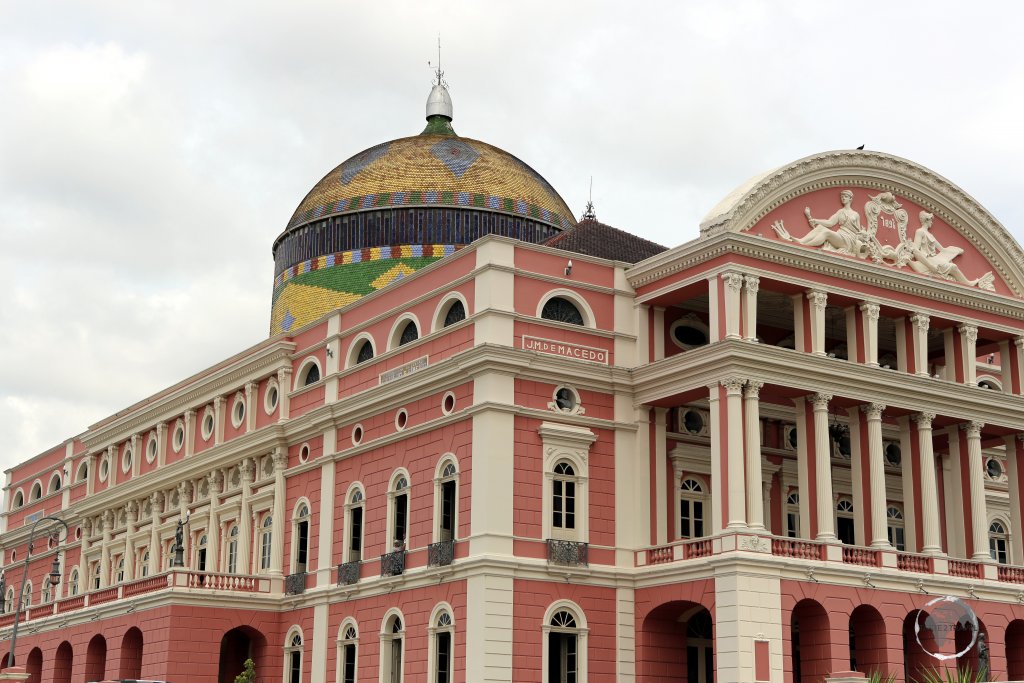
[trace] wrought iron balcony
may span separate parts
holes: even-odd
[[[286,595],[295,595],[304,593],[306,588],[306,573],[301,572],[299,573],[291,574],[285,577],[284,587]]]
[[[588,544],[584,542],[557,540],[555,539],[548,539],[548,562],[554,564],[568,566],[588,566]]]
[[[406,549],[400,549],[381,556],[381,577],[394,576],[404,574],[406,554]]]
[[[338,585],[351,585],[357,583],[360,577],[360,562],[357,560],[344,563],[338,565]]]
[[[448,540],[428,545],[428,566],[446,566],[451,565],[454,559],[454,554],[455,540]]]

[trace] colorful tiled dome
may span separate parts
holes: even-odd
[[[564,201],[546,180],[518,158],[487,143],[457,136],[451,125],[451,99],[443,85],[435,85],[427,102],[427,127],[421,134],[375,145],[348,159],[322,178],[299,204],[283,233],[274,242],[275,274],[271,334],[290,331],[414,271],[489,233],[540,243],[577,224]]]

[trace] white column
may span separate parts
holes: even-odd
[[[214,573],[219,572],[220,545],[219,540],[220,527],[219,506],[221,474],[218,470],[207,475],[207,481],[209,489],[209,519],[207,531],[207,544],[206,571]]]
[[[216,396],[213,401],[215,422],[214,431],[214,445],[222,444],[224,439],[224,407],[227,400],[222,396]]]
[[[286,488],[284,471],[287,465],[287,452],[282,448],[278,448],[273,455],[275,481],[274,486],[273,521],[271,544],[271,556],[270,575],[283,576],[282,567],[284,547],[285,508]]]
[[[757,342],[757,298],[760,279],[756,276],[748,275],[744,277],[744,338],[749,341]]]
[[[139,434],[133,434],[130,440],[130,444],[132,455],[131,473],[133,477],[138,476],[140,469],[140,465],[144,457],[142,444],[145,443]]]
[[[748,380],[744,390],[744,414],[745,436],[747,508],[748,523],[751,528],[757,530],[765,530],[764,501],[765,497],[762,488],[765,483],[762,479],[759,404],[759,392],[763,386],[763,382]]]
[[[289,397],[292,390],[292,380],[291,382],[292,371],[291,367],[278,369],[279,397],[279,414],[282,421],[290,418],[290,401]]]
[[[1024,564],[1024,548],[1022,548],[1022,537],[1019,531],[1024,523],[1024,511],[1021,504],[1021,466],[1019,460],[1019,442],[1024,441],[1024,434],[1008,435],[1004,438],[1005,448],[1007,456],[1007,472],[1011,517],[1010,523],[1011,530],[1015,532],[1015,542],[1011,541],[1010,546],[1011,560],[1013,564],[1019,565]]]
[[[742,416],[742,396],[743,380],[736,378],[728,378],[720,382],[726,390],[726,402],[728,438],[727,461],[728,491],[727,528],[746,528],[744,470],[744,447],[742,435],[744,431]]]
[[[196,412],[193,410],[187,410],[184,414],[184,427],[185,449],[185,453],[184,457],[188,458],[194,453],[194,429]]]
[[[158,529],[162,512],[163,496],[160,492],[151,494],[149,501],[151,506],[150,523],[149,561],[148,566],[150,575],[154,575],[161,570],[160,561],[160,555],[161,549],[159,543],[159,536]]]
[[[932,422],[935,417],[935,413],[919,413],[912,418],[917,426],[920,480],[920,492],[922,504],[923,540],[921,551],[927,554],[942,554],[940,536],[938,494],[933,446]]]
[[[724,291],[725,303],[725,339],[740,339],[740,295],[744,279],[740,273],[730,272],[720,275],[725,285]]]
[[[157,449],[156,464],[158,468],[163,466],[166,462],[167,432],[168,427],[166,423],[162,422],[156,425],[157,443]]]
[[[654,500],[655,504],[656,540],[659,545],[668,543],[668,508],[667,497],[670,486],[666,481],[667,466],[666,439],[666,424],[667,408],[654,407],[655,423],[655,474],[654,480],[655,491]],[[679,482],[672,482],[671,487],[679,486]]]
[[[977,381],[976,376],[976,355],[977,357],[976,345],[978,337],[978,327],[971,325],[965,324],[958,327],[958,331],[961,335],[961,343],[962,359],[964,371],[964,384],[971,386],[976,385]]]
[[[110,582],[110,547],[113,523],[113,513],[108,510],[101,515],[102,534],[100,568],[100,588],[106,588]]]
[[[124,570],[125,574],[125,580],[130,581],[136,579],[135,568],[135,549],[133,536],[136,530],[139,508],[137,502],[133,500],[125,505],[127,523],[126,527],[124,560],[125,564]],[[133,450],[133,460],[137,459],[138,453]]]
[[[916,375],[929,376],[928,349],[928,333],[930,322],[929,316],[921,313],[915,313],[908,318],[912,324],[912,342]]]
[[[252,514],[249,501],[251,486],[254,480],[255,466],[252,460],[247,458],[240,465],[241,483],[239,525],[239,534],[237,562],[237,573],[248,574],[252,573],[251,543],[252,539]]]
[[[983,470],[981,440],[981,430],[985,424],[980,422],[972,421],[961,427],[966,431],[967,437],[969,481],[970,490],[972,521],[973,559],[984,561],[989,559],[987,513],[983,477]]]
[[[836,541],[833,502],[833,491],[831,467],[831,449],[828,430],[828,405],[832,398],[830,394],[815,394],[810,397],[813,407],[813,413],[815,440],[815,461],[818,529],[817,540],[824,541]],[[804,496],[805,492],[801,489],[800,496]]]
[[[713,535],[721,532],[725,526],[723,518],[721,492],[725,489],[721,486],[725,476],[722,466],[722,440],[717,438],[711,438],[711,461],[710,465],[712,494],[711,495],[711,527]],[[722,410],[724,409],[719,398],[720,393],[719,384],[708,385],[709,395],[709,417],[711,428],[719,430],[723,429]]]
[[[869,480],[871,496],[871,547],[891,548],[887,533],[887,503],[884,467],[881,416],[887,406],[877,403],[860,406],[866,417],[869,460]]]
[[[258,390],[258,384],[254,382],[247,382],[244,388],[245,404],[245,431],[248,432],[254,431],[257,412]]]
[[[871,366],[878,366],[878,322],[880,309],[879,304],[870,302],[863,302],[858,307],[862,315],[862,321],[864,333],[864,340],[863,338],[865,364]]]
[[[827,293],[820,291],[807,291],[806,297],[810,305],[811,347],[811,353],[815,355],[825,355],[825,314],[827,303]]]

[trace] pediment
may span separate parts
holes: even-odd
[[[723,200],[701,224],[702,239],[727,231],[743,232],[825,253],[838,259],[853,259],[891,269],[1007,296],[1024,297],[1024,252],[1006,229],[970,196],[942,177],[912,162],[876,152],[851,151],[825,153],[809,157],[756,177]]]

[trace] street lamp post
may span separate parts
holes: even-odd
[[[65,539],[70,531],[67,523],[58,517],[44,516],[34,522],[30,531],[28,547],[24,563],[24,567],[17,599],[17,606],[14,619],[11,637],[11,645],[8,660],[8,666],[15,667],[15,652],[17,636],[21,612],[23,608],[24,589],[26,583],[31,554],[34,548],[37,527],[43,522],[51,523],[46,535],[60,542],[60,530],[58,525],[63,526],[64,530]],[[58,554],[55,554],[49,575],[51,586],[60,585],[61,575]]]

